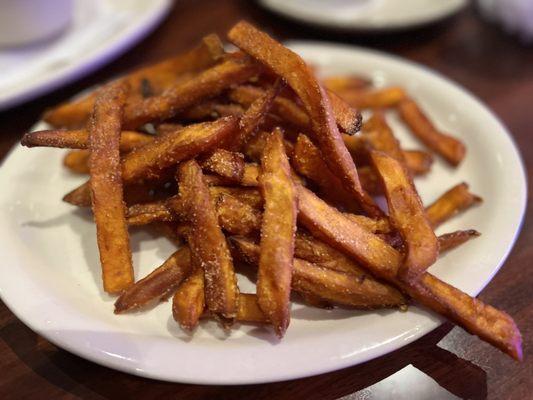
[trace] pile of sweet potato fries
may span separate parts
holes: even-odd
[[[64,200],[78,207],[93,207],[105,291],[119,295],[114,307],[117,314],[146,308],[172,296],[173,316],[184,330],[192,331],[203,317],[215,317],[227,330],[234,321],[270,324],[280,338],[290,324],[290,298],[293,291],[312,307],[349,307],[358,309],[405,308],[412,300],[443,316],[518,360],[521,356],[521,334],[510,316],[464,293],[427,272],[439,255],[479,235],[475,230],[457,231],[437,237],[433,229],[454,215],[482,201],[463,183],[450,189],[428,207],[424,207],[412,179],[430,171],[434,153],[456,167],[465,156],[465,147],[458,139],[439,131],[401,87],[374,88],[368,80],[353,76],[338,76],[321,80],[299,56],[246,22],[240,22],[231,29],[227,37],[239,50],[227,53],[218,37],[210,35],[189,52],[131,73],[97,89],[92,93],[49,110],[43,118],[56,129],[27,133],[21,143],[26,146],[47,146],[73,149],[63,161],[73,172],[88,173],[91,179],[65,196]],[[135,281],[127,226],[149,224],[180,244],[177,251],[145,278]],[[383,115],[385,109],[397,112],[411,132],[432,152],[402,149]],[[235,269],[257,266],[257,294],[243,294],[239,290]],[[388,202],[387,213],[375,205],[374,195],[383,195]],[[360,110],[367,110],[369,118],[362,121]]]

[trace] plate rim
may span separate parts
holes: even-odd
[[[378,351],[363,353],[364,357],[360,357],[355,363],[349,357],[342,363],[338,358],[336,364],[325,368],[313,368],[314,372],[303,372],[293,371],[281,373],[274,373],[267,377],[247,377],[240,380],[233,379],[229,381],[222,376],[206,378],[202,376],[193,379],[167,375],[163,376],[160,372],[153,372],[148,369],[137,369],[129,363],[121,363],[114,357],[103,357],[101,352],[91,351],[85,347],[77,347],[69,342],[65,342],[60,335],[55,335],[51,332],[37,329],[30,319],[20,313],[15,312],[16,307],[7,299],[3,295],[2,285],[0,282],[0,296],[8,308],[27,326],[57,346],[81,357],[101,365],[139,376],[165,381],[198,384],[214,384],[232,385],[253,384],[283,381],[312,376],[321,374],[356,365],[384,355],[401,348],[437,328],[439,324],[429,330],[425,330],[404,339],[401,346],[394,342],[380,345]],[[425,66],[398,56],[371,49],[350,45],[317,41],[291,41],[287,43],[291,47],[327,47],[331,50],[339,49],[351,52],[360,52],[393,59],[400,62],[417,68],[419,72],[438,78],[454,88],[478,104],[497,124],[501,131],[509,141],[519,166],[521,178],[520,191],[522,191],[520,212],[518,225],[514,226],[514,234],[501,260],[483,285],[480,291],[489,283],[504,263],[512,250],[519,235],[524,222],[524,217],[527,206],[527,177],[522,157],[513,137],[497,115],[492,112],[485,103],[466,89],[439,73]],[[2,165],[6,164],[20,144],[17,143],[4,158]],[[0,176],[0,181],[5,179]]]
[[[350,21],[334,21],[306,15],[302,16],[298,16],[289,10],[275,2],[268,0],[258,0],[260,6],[273,13],[296,22],[309,26],[316,26],[321,28],[345,32],[362,33],[391,33],[420,28],[430,25],[454,16],[467,7],[469,1],[465,0],[459,0],[458,4],[446,11],[439,14],[423,18],[419,20],[403,22],[393,22],[386,25],[373,23],[371,22],[362,26],[354,26],[354,23]]]

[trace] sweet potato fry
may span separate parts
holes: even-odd
[[[339,178],[331,172],[322,157],[319,150],[311,141],[307,136],[302,134],[298,136],[294,149],[294,153],[291,159],[291,164],[298,173],[314,182],[318,187],[322,196],[334,204],[339,205],[350,211],[355,211],[359,209],[352,195],[345,190]]]
[[[406,300],[400,292],[392,287],[381,284],[375,280],[367,279],[362,276],[330,269],[298,258],[294,258],[294,266],[291,286],[295,291],[315,296],[330,303],[364,309],[378,308],[399,306],[405,304]],[[259,259],[259,246],[246,238],[232,237],[231,239],[240,257],[246,262],[256,265]]]
[[[184,246],[170,256],[163,264],[148,275],[131,286],[122,293],[115,303],[115,313],[117,314],[140,309],[155,302],[158,302],[167,298],[175,291],[182,282],[191,272],[190,255],[188,247]]]
[[[158,178],[165,169],[174,165],[178,162],[208,151],[224,142],[231,134],[235,133],[237,125],[237,119],[233,117],[226,117],[215,121],[190,125],[174,133],[158,137],[148,144],[132,151],[124,159],[122,165],[122,175],[125,182],[132,182],[137,180]]]
[[[261,166],[262,170],[259,181],[265,204],[261,228],[260,254],[257,287],[258,304],[273,325],[278,336],[283,336],[289,324],[290,318],[290,305],[289,300],[294,248],[294,237],[296,230],[297,200],[296,192],[293,186],[288,159],[284,151],[283,138],[281,130],[275,130],[266,140]]]
[[[430,171],[431,167],[433,163],[433,158],[431,154],[427,152],[419,150],[404,150],[403,153],[406,165],[409,171],[414,175],[423,175]]]
[[[212,65],[221,57],[224,51],[219,38],[215,35],[209,35],[204,38],[199,46],[188,52],[150,66],[139,69],[119,79],[129,85],[132,93],[142,96],[147,90],[143,90],[148,82],[152,94],[158,94],[162,92],[163,88],[174,82],[182,74],[199,71]],[[82,98],[65,103],[45,112],[43,119],[54,127],[78,128],[84,126],[91,113],[97,93],[100,88]]]
[[[262,216],[260,212],[249,205],[240,201],[229,194],[222,194],[217,198],[216,206],[219,224],[225,230],[232,234],[246,236],[253,232],[258,230],[261,226],[261,222]]]
[[[217,174],[233,182],[241,182],[243,179],[245,165],[244,156],[242,153],[233,152],[220,148],[215,150],[205,158],[200,161],[200,164],[203,170]]]
[[[228,34],[229,39],[240,48],[267,66],[284,79],[300,98],[306,111],[310,117],[314,138],[317,142],[331,170],[341,178],[346,189],[357,199],[368,214],[372,216],[379,216],[383,213],[374,203],[371,197],[362,189],[353,160],[345,146],[341,135],[333,118],[332,109],[329,98],[311,70],[299,56],[249,24],[241,21],[232,28]]]
[[[27,147],[49,147],[79,149],[88,149],[88,134],[87,130],[44,130],[26,133],[21,140],[21,144]],[[153,136],[134,131],[122,131],[120,137],[120,152],[128,152],[136,148],[148,143],[153,140]]]
[[[194,330],[198,324],[201,316],[204,310],[205,304],[204,272],[201,268],[197,268],[194,272],[179,286],[174,295],[172,303],[172,311],[174,320],[179,323],[181,328],[189,333]]]
[[[385,116],[382,110],[375,110],[372,116],[367,120],[363,126],[363,134],[366,139],[374,150],[383,152],[404,165],[406,164],[404,153],[401,149],[399,141],[395,137],[385,118]]]
[[[191,227],[191,232],[188,242],[194,258],[203,269],[205,281],[205,299],[209,311],[227,318],[235,318],[237,311],[238,288],[233,266],[233,262],[224,236],[218,223],[218,219],[207,186],[203,181],[203,175],[199,166],[193,159],[179,166],[179,173],[180,197],[188,209]]]
[[[453,166],[457,166],[461,162],[465,155],[466,149],[463,143],[457,139],[449,135],[440,132],[432,123],[415,102],[410,99],[404,99],[399,104],[398,108],[400,115],[403,120],[409,127],[412,133],[429,148],[437,153]]]
[[[338,90],[337,94],[352,106],[359,109],[374,108],[385,108],[397,106],[402,100],[406,98],[406,93],[401,87],[387,87],[379,89],[370,88],[355,90],[350,89],[348,90]]]
[[[150,203],[136,204],[128,207],[127,214],[127,221],[129,225],[145,225],[155,221],[162,222],[169,222],[175,219],[173,214],[166,205],[166,203],[162,201],[157,201]]]
[[[349,76],[333,76],[327,77],[323,79],[323,83],[325,87],[334,92],[346,91],[366,89],[370,87],[372,84],[370,80],[357,76],[351,75]]]
[[[262,131],[257,134],[249,140],[246,144],[243,149],[244,154],[249,158],[255,161],[261,162],[260,161],[265,143],[266,139],[270,134],[270,132]],[[293,143],[287,140],[284,140],[284,146],[286,154],[290,159],[293,155],[294,149]]]
[[[89,166],[90,150],[72,150],[65,154],[63,161],[63,165],[67,168],[72,172],[79,174],[89,174]]]
[[[403,238],[406,253],[405,258],[398,272],[400,279],[408,280],[417,278],[437,260],[439,248],[437,240],[427,216],[420,198],[404,165],[395,159],[382,152],[372,151],[371,157],[382,182],[387,200],[390,221]]]
[[[104,290],[109,293],[119,293],[129,287],[134,282],[128,231],[126,224],[120,163],[119,144],[121,129],[121,120],[128,89],[124,84],[115,84],[105,88],[97,95],[91,122],[89,126],[89,148],[91,152],[89,165],[91,178],[90,182],[92,206],[97,232],[97,239],[101,262]]]
[[[257,65],[241,57],[228,57],[225,61],[207,69],[190,79],[176,83],[167,88],[161,95],[153,96],[128,103],[125,110],[125,127],[136,128],[148,122],[165,120],[200,101],[219,95],[222,91],[233,85],[245,82],[258,72]]]
[[[282,81],[278,79],[274,85],[268,89],[252,102],[240,119],[239,124],[239,133],[231,144],[232,149],[240,150],[246,143],[257,131],[259,127],[264,120],[280,90],[282,89],[283,85]]]
[[[467,230],[460,230],[438,236],[439,246],[439,254],[442,254],[443,252],[451,250],[472,239],[480,236],[481,235],[478,231],[471,229]]]
[[[207,119],[216,119],[221,117],[230,116],[241,117],[245,110],[239,104],[228,104],[213,100],[208,100],[204,102],[193,106],[179,113],[178,117],[180,120],[193,121],[199,121]]]
[[[274,100],[272,106],[272,112],[291,124],[301,129],[309,129],[311,122],[306,112],[301,107],[288,97],[282,96],[277,96]],[[361,123],[361,114],[333,93],[328,91],[335,119],[340,129],[351,136],[359,130]],[[229,91],[229,96],[231,100],[247,107],[251,105],[253,101],[264,95],[264,91],[259,87],[247,85],[241,85]]]
[[[384,272],[395,276],[402,261],[401,255],[384,241],[361,225],[350,219],[334,208],[330,206],[310,191],[302,186],[297,186],[298,191],[299,207],[298,221],[315,236],[329,244],[350,255],[360,262],[362,266],[371,265]],[[335,241],[331,241],[331,237],[335,237]]]
[[[262,210],[263,204],[263,199],[259,191],[255,188],[228,187],[220,186],[212,186],[208,188],[212,197],[212,198],[216,198],[222,194],[226,194],[230,195],[240,201],[256,209]]]
[[[471,193],[469,190],[468,184],[463,182],[450,189],[441,196],[426,209],[427,215],[434,229],[455,215],[464,210],[482,201],[481,197]]]
[[[399,253],[382,241],[370,240],[371,233],[367,233],[358,225],[299,185],[298,189],[299,201],[299,220],[315,236],[362,262],[361,266],[366,268],[376,276],[389,282],[406,292],[417,301],[454,322],[471,333],[492,344],[512,357],[520,360],[522,356],[520,332],[511,317],[505,313],[485,304],[450,286],[428,273],[424,273],[419,280],[411,283],[398,281],[397,271],[401,262],[401,257]],[[360,235],[363,231],[367,235]]]
[[[239,301],[237,315],[236,319],[240,322],[264,323],[268,322],[266,315],[262,311],[258,304],[257,299],[257,295],[251,294],[239,293]]]

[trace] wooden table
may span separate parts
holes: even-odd
[[[485,301],[507,311],[516,319],[524,338],[524,362],[516,363],[493,348],[447,323],[411,345],[385,356],[358,366],[314,377],[281,383],[233,387],[203,386],[164,383],[136,377],[111,370],[84,360],[54,346],[31,331],[0,302],[0,399],[134,398],[225,399],[376,399],[447,398],[453,394],[459,398],[482,399],[524,399],[533,397],[533,275],[529,268],[533,254],[533,234],[532,211],[530,207],[519,239],[506,264],[480,296]],[[188,48],[210,31],[222,35],[238,20],[245,18],[281,38],[300,38],[347,42],[379,49],[396,54],[426,65],[458,82],[483,100],[503,121],[511,131],[527,164],[533,157],[533,48],[524,47],[492,26],[480,20],[474,9],[469,9],[458,16],[433,27],[402,34],[373,37],[326,32],[298,25],[262,10],[251,2],[234,0],[187,1],[179,0],[168,18],[154,33],[125,55],[95,74],[39,99],[0,114],[0,154],[2,158],[36,120],[46,107],[64,100],[85,88],[142,64],[157,60]],[[532,180],[531,164],[527,176]]]

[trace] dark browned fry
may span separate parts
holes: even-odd
[[[205,307],[204,278],[204,272],[201,267],[196,269],[177,289],[174,295],[172,303],[172,311],[174,320],[179,323],[180,327],[185,331],[190,332],[194,330],[198,324]]]
[[[237,311],[238,288],[231,257],[226,240],[218,223],[218,218],[207,186],[203,180],[203,175],[199,166],[193,159],[179,165],[179,183],[180,197],[186,207],[191,228],[191,232],[188,236],[188,243],[193,254],[193,258],[204,271],[205,283],[205,299],[209,311],[227,318],[235,318]]]
[[[350,211],[357,211],[358,207],[352,195],[345,190],[340,180],[329,169],[322,157],[319,150],[306,135],[300,134],[297,139],[293,155],[291,159],[291,164],[298,173],[314,182],[318,187],[320,194],[334,204],[337,204]]]
[[[374,150],[381,151],[405,165],[406,163],[405,157],[399,142],[395,137],[385,118],[384,112],[381,110],[375,110],[372,116],[367,120],[363,126],[363,133],[365,138]]]
[[[190,79],[178,82],[166,88],[162,94],[135,101],[129,102],[125,110],[125,126],[129,128],[137,128],[148,122],[161,121],[172,117],[181,111],[205,99],[217,96],[224,90],[233,85],[245,82],[259,71],[256,65],[241,57],[227,57],[226,60],[203,71]]]
[[[437,260],[439,248],[438,242],[419,196],[416,190],[409,173],[401,162],[382,152],[372,151],[371,155],[374,165],[383,185],[388,207],[390,222],[402,236],[406,252],[405,257],[398,273],[400,278],[408,280],[417,278]]]
[[[134,284],[122,293],[115,303],[115,313],[117,314],[142,308],[155,302],[158,302],[167,298],[176,290],[181,283],[191,272],[190,255],[188,247],[184,246],[170,256],[163,264],[148,275]]]
[[[182,75],[199,71],[212,65],[221,57],[224,52],[220,39],[215,35],[209,35],[204,38],[201,44],[191,51],[138,70],[121,78],[120,81],[126,82],[131,88],[130,96],[137,97],[144,97],[142,87],[147,85],[144,83],[148,81],[152,94],[159,94],[167,86],[173,83]],[[84,126],[91,113],[98,90],[91,93],[79,99],[65,103],[45,112],[43,119],[54,127],[78,128]]]
[[[202,169],[208,172],[215,173],[233,182],[241,182],[243,178],[245,165],[244,156],[242,153],[233,152],[223,149],[216,149],[200,162]]]
[[[190,125],[174,133],[158,137],[148,144],[144,146],[134,150],[125,157],[122,164],[122,175],[125,182],[130,182],[138,180],[158,178],[165,169],[174,165],[180,161],[208,151],[218,146],[235,133],[237,126],[237,119],[233,117],[226,117],[215,121]]]
[[[28,147],[34,147],[38,146],[45,147],[68,148],[75,149],[88,149],[88,134],[87,130],[44,130],[27,133],[22,137],[21,144]],[[134,131],[122,131],[120,139],[120,152],[128,152],[153,140],[153,136]]]
[[[366,267],[372,274],[397,286],[419,302],[454,322],[471,333],[492,344],[515,359],[521,359],[522,355],[520,333],[511,317],[505,313],[481,302],[454,288],[428,273],[424,273],[417,282],[400,282],[397,277],[397,272],[401,262],[401,254],[384,242],[373,239],[366,235],[361,235],[361,227],[327,204],[303,187],[298,186],[299,199],[299,221],[315,236],[361,261],[361,266]]]
[[[300,57],[248,23],[241,21],[232,28],[228,34],[229,39],[240,48],[267,66],[283,78],[296,93],[301,100],[310,118],[314,136],[331,170],[341,178],[345,187],[357,199],[368,214],[372,216],[381,216],[382,212],[375,204],[371,197],[362,189],[353,160],[345,145],[335,122],[329,98],[312,71]]]
[[[278,336],[283,336],[289,324],[290,318],[290,289],[293,264],[294,242],[294,236],[296,231],[297,197],[292,181],[289,163],[284,150],[283,136],[280,130],[275,130],[266,140],[264,151],[261,164],[260,187],[264,200],[264,210],[261,228],[260,253],[257,287],[258,302],[260,307],[273,325]]]
[[[466,149],[463,143],[457,139],[449,135],[440,132],[432,123],[414,101],[410,99],[404,99],[399,104],[398,109],[403,120],[409,127],[412,133],[429,148],[440,155],[453,166],[457,166],[461,162],[465,155]]]
[[[426,209],[427,215],[433,227],[435,228],[455,215],[462,211],[467,209],[473,205],[480,203],[482,201],[481,197],[471,193],[469,190],[468,184],[463,182],[451,188],[430,205]]]
[[[89,165],[91,178],[90,183],[93,215],[96,223],[98,248],[99,248],[104,290],[109,293],[119,293],[128,288],[134,282],[128,231],[125,217],[119,147],[119,143],[121,131],[121,120],[128,87],[121,83],[108,86],[99,93],[96,99],[93,113],[89,127],[89,148],[91,152]]]
[[[327,268],[298,258],[294,258],[294,266],[291,286],[295,291],[314,296],[331,303],[363,309],[368,309],[399,306],[406,303],[405,297],[397,290],[390,286],[384,285],[373,279],[366,279],[366,275],[357,275]],[[259,259],[259,246],[245,238],[232,237],[232,242],[235,246],[239,255],[246,262],[256,265]]]
[[[197,121],[207,119],[214,119],[227,116],[231,116],[240,117],[244,112],[243,107],[237,104],[227,104],[214,100],[208,100],[190,107],[182,112],[178,116],[180,120],[186,120]]]
[[[443,252],[451,250],[474,238],[478,237],[481,235],[478,231],[471,229],[467,230],[460,230],[438,236],[439,246],[439,253],[442,254]]]

